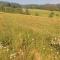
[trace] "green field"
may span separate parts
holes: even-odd
[[[60,17],[60,12],[58,11],[50,11],[46,10],[34,9],[28,9],[28,10],[32,16],[33,15],[39,14],[37,15],[45,17],[50,16],[48,15],[52,12],[54,12],[54,17],[56,17],[56,14],[59,14]]]
[[[29,10],[31,14],[31,15],[16,14],[6,13],[0,12],[0,60],[60,60],[60,15],[58,16],[56,16],[56,14],[60,14],[60,12],[56,11],[54,11],[54,17],[49,17],[49,13],[52,11],[42,10],[30,10],[29,8]],[[39,14],[39,16],[35,16],[36,12],[40,13]]]

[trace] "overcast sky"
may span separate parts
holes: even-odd
[[[3,1],[14,2],[22,4],[49,4],[49,3],[53,4],[54,2],[54,4],[59,3],[60,3],[60,0],[0,0],[1,1]]]

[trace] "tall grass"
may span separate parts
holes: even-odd
[[[0,23],[0,60],[35,60],[35,59],[37,60],[38,56],[42,59],[40,60],[60,60],[60,51],[58,50],[57,50],[55,42],[53,45],[51,41],[55,39],[55,36],[57,39],[60,34],[60,27],[59,29],[60,23],[58,18],[58,20],[55,18],[48,18],[48,17],[46,18],[42,17],[44,18],[40,17],[32,16],[19,15],[18,13],[18,15],[12,14],[8,14],[4,13],[0,15],[0,20],[1,18]],[[58,47],[60,47],[59,45]]]

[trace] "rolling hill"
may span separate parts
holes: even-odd
[[[59,43],[60,39],[60,17],[53,17],[53,18],[43,15],[48,13],[43,13],[42,16],[36,16],[28,15],[18,14],[6,13],[0,12],[0,60],[60,60],[60,47],[59,49],[60,45]],[[44,9],[42,12],[46,12]]]

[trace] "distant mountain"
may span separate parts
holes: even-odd
[[[35,9],[33,8],[38,9],[49,10],[53,10],[60,11],[60,4],[49,4],[41,5],[37,5],[31,4],[33,5],[23,5],[23,8],[30,8]]]
[[[5,2],[0,1],[0,7],[9,7],[16,8],[20,8],[21,6],[21,5],[17,3],[13,3]]]
[[[47,4],[43,5],[31,4],[25,5],[21,5],[17,3],[13,3],[5,2],[0,1],[0,9],[2,7],[6,8],[5,7],[18,8],[27,8],[34,9],[38,9],[49,10],[53,10],[60,11],[60,4]]]

